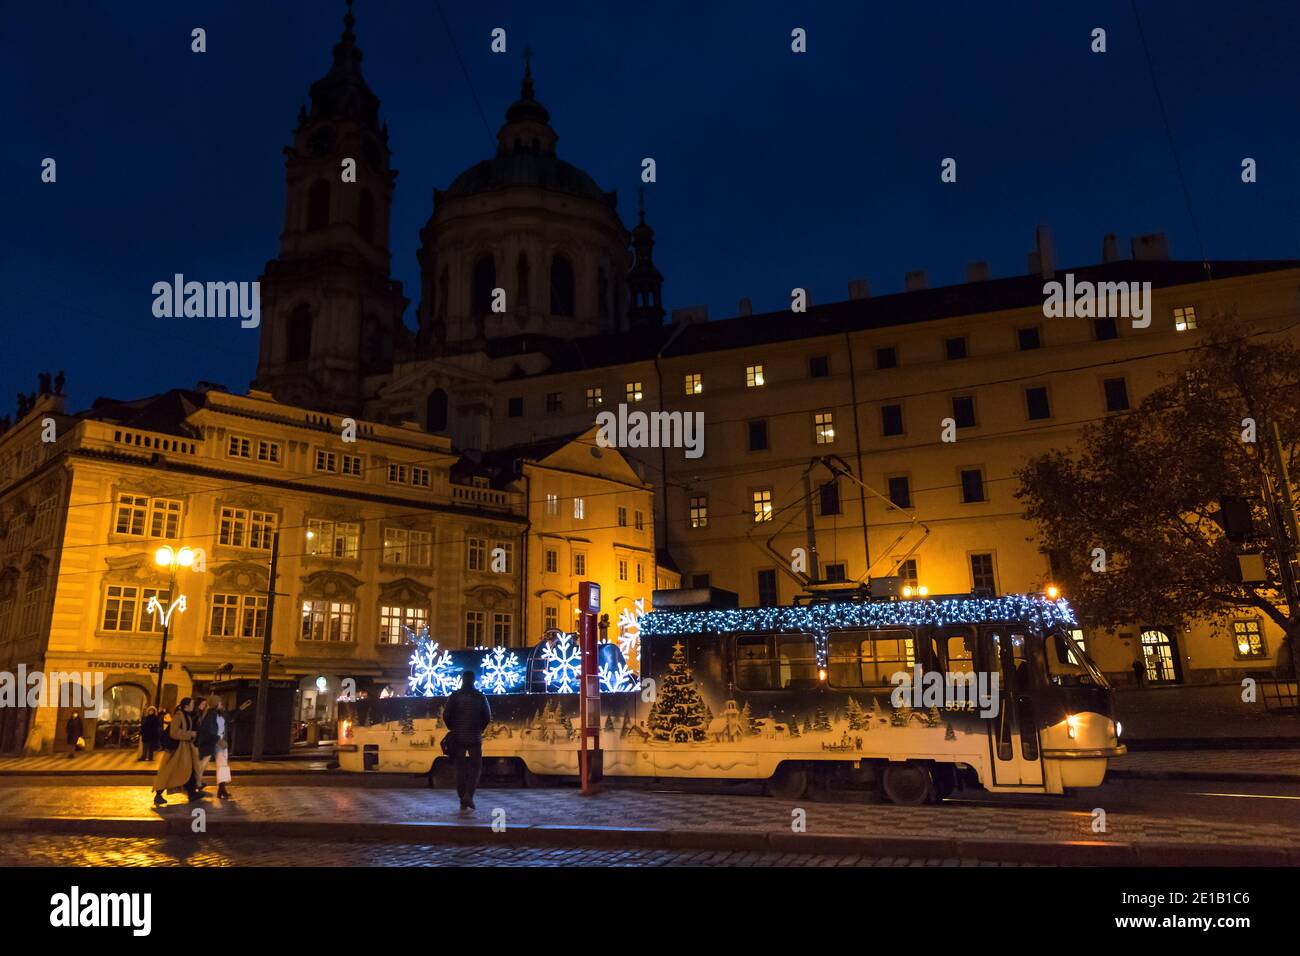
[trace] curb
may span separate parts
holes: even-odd
[[[145,769],[47,769],[0,769],[0,778],[7,777],[91,776],[127,776],[150,777],[156,774],[157,767]],[[284,776],[307,775],[355,775],[335,768],[251,768],[232,769],[232,773],[237,776],[252,776],[269,775]]]
[[[1300,774],[1267,773],[1261,772],[1224,772],[1171,770],[1167,771],[1108,769],[1106,773],[1106,779],[1213,781],[1259,783],[1283,783],[1300,784]]]
[[[1119,841],[1027,841],[926,837],[861,836],[846,834],[807,834],[753,830],[718,831],[530,824],[494,831],[491,825],[450,822],[341,824],[326,821],[261,820],[217,820],[209,834],[235,838],[271,838],[474,845],[626,847],[728,851],[764,851],[810,855],[964,859],[1071,866],[1226,866],[1300,866],[1300,850],[1242,844],[1131,843]],[[188,813],[162,815],[160,819],[122,818],[0,817],[0,832],[46,833],[88,836],[148,837],[194,837]]]

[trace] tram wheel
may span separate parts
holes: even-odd
[[[934,797],[933,779],[927,767],[918,763],[890,763],[884,770],[882,782],[886,797],[895,805],[914,806],[921,805],[932,801]]]
[[[807,771],[797,766],[783,763],[766,783],[766,793],[770,796],[782,800],[795,800],[803,796],[809,785],[809,775]]]

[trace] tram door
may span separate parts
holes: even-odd
[[[997,713],[987,720],[992,751],[993,781],[994,785],[1042,785],[1044,781],[1038,736],[1037,721],[1034,714],[1032,674],[1027,635],[1021,629],[1000,627],[981,628],[981,645],[986,673],[998,675]]]

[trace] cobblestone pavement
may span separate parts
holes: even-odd
[[[17,772],[28,773],[150,773],[156,769],[161,760],[161,754],[148,762],[140,761],[135,750],[106,750],[72,755],[67,753],[0,757],[0,774]],[[232,760],[232,773],[263,772],[304,772],[325,770],[334,755],[326,754],[317,759],[267,760],[254,764],[246,760]]]
[[[368,789],[319,786],[237,787],[235,802],[204,801],[209,836],[219,836],[222,821],[280,821],[337,823],[343,836],[349,823],[472,823],[483,827],[488,841],[494,820],[509,827],[546,825],[622,829],[635,827],[677,831],[724,831],[736,833],[790,833],[796,809],[805,811],[807,834],[883,837],[942,837],[997,841],[1075,841],[1211,845],[1240,843],[1300,850],[1300,802],[1289,798],[1268,801],[1269,815],[1245,820],[1204,808],[1174,813],[1108,811],[1104,834],[1093,830],[1093,813],[1078,802],[1067,806],[1002,806],[974,802],[915,807],[881,804],[793,803],[765,797],[611,789],[593,799],[568,788],[479,791],[476,817],[459,817],[453,791],[421,789]],[[0,818],[50,817],[156,820],[161,816],[189,818],[191,806],[178,796],[158,812],[151,807],[148,786],[5,786],[0,789]]]
[[[585,866],[614,867],[674,866],[781,867],[952,867],[1025,865],[964,859],[910,859],[894,857],[822,856],[773,852],[651,849],[555,848],[519,846],[459,846],[353,841],[309,842],[291,839],[210,839],[60,836],[17,833],[0,842],[0,866],[183,866],[302,866],[306,860],[314,867],[375,866],[505,866],[556,867]]]

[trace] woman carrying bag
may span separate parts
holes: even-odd
[[[195,785],[195,776],[198,760],[194,739],[196,734],[192,726],[192,698],[184,698],[174,713],[164,744],[168,746],[168,752],[153,781],[153,788],[155,792],[154,806],[162,806],[166,804],[163,793],[186,792],[192,802],[202,798]]]

